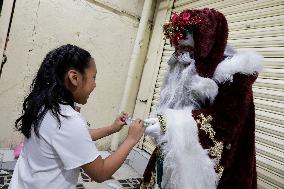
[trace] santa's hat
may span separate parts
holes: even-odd
[[[164,25],[164,33],[166,38],[170,39],[171,45],[177,47],[181,45],[185,45],[194,43],[194,58],[196,63],[196,67],[199,74],[204,77],[212,77],[217,66],[224,58],[224,51],[226,47],[228,35],[228,27],[227,22],[225,16],[221,13],[213,9],[206,8],[202,9],[197,9],[185,10],[178,14],[177,13],[173,13],[169,22]]]

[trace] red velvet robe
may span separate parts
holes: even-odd
[[[214,104],[206,108],[192,111],[193,116],[197,121],[202,113],[205,117],[211,115],[213,119],[211,123],[213,129],[216,133],[215,138],[218,142],[223,142],[224,147],[219,165],[224,167],[224,171],[218,185],[218,188],[223,189],[233,188],[244,189],[257,189],[256,176],[255,139],[255,115],[252,89],[252,85],[257,77],[253,75],[234,74],[233,83],[227,82],[219,86],[219,92],[215,99]],[[199,130],[199,136],[200,142],[204,149],[208,149],[214,145],[206,133],[200,128],[200,124],[198,124]]]
[[[195,43],[194,48],[194,55],[197,71],[200,76],[210,78],[214,80],[218,86],[218,93],[213,103],[205,105],[201,108],[193,110],[191,115],[197,123],[198,131],[198,139],[203,149],[209,149],[209,158],[219,160],[215,170],[220,177],[217,188],[222,189],[257,189],[257,184],[255,146],[255,114],[252,89],[252,86],[256,79],[258,74],[261,69],[261,57],[248,53],[240,54],[227,64],[223,64],[224,52],[227,44],[228,32],[228,26],[225,16],[221,13],[213,9],[205,9],[196,10],[183,10],[194,16],[196,15],[201,18],[202,23],[194,27],[193,38]],[[156,160],[158,153],[157,147],[151,157],[144,173],[144,178],[140,188],[155,188]]]
[[[204,149],[211,149],[214,145],[214,141],[223,143],[223,148],[220,159],[219,166],[224,168],[223,173],[216,169],[215,170],[221,177],[217,188],[222,189],[256,189],[257,187],[256,163],[255,152],[255,115],[253,98],[252,87],[253,84],[256,79],[256,74],[247,75],[239,73],[233,74],[233,83],[229,80],[223,83],[218,84],[219,90],[218,94],[215,99],[214,103],[200,109],[196,109],[192,111],[192,115],[198,124],[199,134],[199,139],[201,144]],[[154,188],[153,181],[155,178],[155,168],[157,153],[157,149],[154,150],[144,174],[144,180],[141,188]],[[211,115],[213,121],[209,121],[215,134],[214,139],[212,140],[202,127],[202,123],[201,114],[206,118]],[[215,156],[209,156],[216,159],[216,153]]]

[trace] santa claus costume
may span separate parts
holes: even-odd
[[[252,52],[237,52],[227,44],[228,32],[228,26],[225,16],[216,10],[205,8],[206,9],[184,10],[179,14],[173,13],[170,22],[164,25],[164,33],[176,50],[168,62],[169,68],[162,85],[160,97],[160,103],[155,111],[150,114],[153,124],[146,129],[146,133],[153,137],[157,142],[157,146],[150,159],[140,188],[185,189],[234,189],[257,189],[255,146],[255,112],[253,98],[252,86],[262,68],[262,57]]]

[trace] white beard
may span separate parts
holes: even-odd
[[[160,103],[158,109],[170,108],[175,109],[179,109],[186,106],[191,105],[193,104],[197,106],[198,105],[193,98],[191,91],[192,76],[197,74],[196,73],[195,66],[194,64],[186,65],[178,63],[176,65],[170,66],[163,83],[162,90],[161,88]]]
[[[194,58],[193,60],[188,52],[182,54],[178,57],[174,54],[169,61],[169,68],[164,79],[163,84],[161,89],[160,100],[157,111],[161,111],[168,108],[175,109],[182,109],[190,106],[195,108],[199,108],[207,99],[211,102],[213,102],[218,92],[218,87],[216,83],[212,79],[208,78],[204,78],[199,76],[196,70]]]
[[[165,142],[165,146],[162,146],[162,150],[165,155],[163,168],[162,189],[215,189],[218,181],[218,176],[214,171],[215,162],[209,158],[207,150],[204,150],[200,144],[198,138],[198,131],[196,123],[191,114],[192,109],[200,108],[200,103],[204,102],[208,98],[212,103],[218,92],[218,86],[214,81],[208,78],[200,77],[196,71],[195,62],[189,54],[185,53],[177,57],[173,55],[169,62],[169,69],[164,80],[160,97],[160,103],[156,111],[151,112],[151,117],[155,116],[157,112],[161,113],[165,116],[167,125],[167,132],[159,139],[157,141],[160,145]]]
[[[167,109],[163,113],[166,119],[167,127],[167,131],[163,137],[159,141],[160,144],[166,142],[162,148],[164,155],[165,153],[164,160],[163,170],[162,187],[164,189],[215,189],[218,181],[218,176],[215,172],[214,168],[215,164],[214,160],[209,158],[207,150],[203,149],[198,140],[198,131],[196,123],[191,115],[192,107],[187,107],[186,109],[180,110]]]

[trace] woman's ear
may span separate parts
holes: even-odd
[[[71,84],[76,87],[79,85],[80,81],[80,75],[76,70],[70,69],[67,73],[67,77],[70,83]]]

